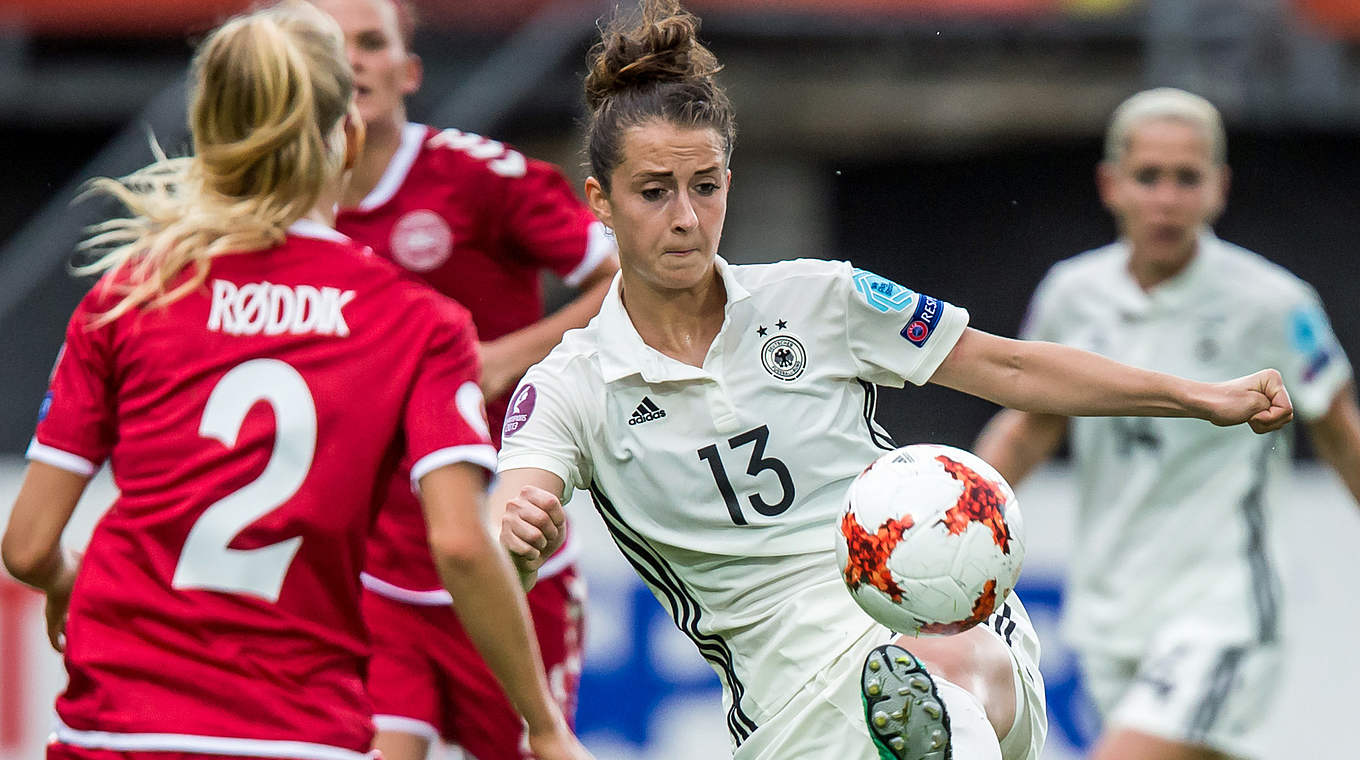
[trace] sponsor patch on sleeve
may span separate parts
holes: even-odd
[[[916,294],[911,290],[892,281],[865,270],[855,269],[852,277],[856,290],[864,299],[868,305],[883,313],[904,311],[911,305]]]
[[[536,400],[536,389],[532,383],[525,383],[516,393],[512,399],[503,424],[502,437],[508,437],[523,427],[529,419],[533,411]]]
[[[912,344],[921,347],[927,342],[939,322],[943,307],[938,299],[922,294],[919,298],[916,308],[911,318],[901,330],[901,335]]]
[[[40,404],[37,417],[37,421],[40,423],[47,417],[53,404],[54,396],[53,392],[49,390],[44,395]]]

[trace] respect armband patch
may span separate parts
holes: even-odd
[[[900,335],[917,347],[922,347],[926,343],[938,324],[943,310],[943,305],[938,299],[925,295],[921,295],[912,317],[902,329]]]

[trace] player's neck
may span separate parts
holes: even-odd
[[[1129,257],[1127,267],[1130,274],[1143,291],[1149,291],[1184,272],[1198,253],[1197,244],[1193,244],[1189,254],[1174,260],[1163,260],[1135,255]]]
[[[720,276],[714,271],[713,277],[700,286],[682,291],[662,291],[625,277],[620,293],[625,310],[643,342],[661,353],[685,364],[701,368],[711,345],[721,328],[725,317],[726,291]]]
[[[378,184],[399,147],[407,121],[403,116],[366,125],[364,149],[353,170],[351,180],[341,200],[342,208],[355,208]]]

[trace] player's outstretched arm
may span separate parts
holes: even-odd
[[[618,268],[617,258],[609,257],[600,263],[580,284],[578,294],[574,299],[543,319],[496,339],[481,344],[482,367],[480,383],[487,399],[493,399],[513,390],[515,385],[529,368],[544,358],[561,340],[564,333],[571,329],[583,327],[598,313]]]
[[[43,591],[46,596],[47,631],[50,643],[59,652],[64,651],[66,614],[72,589],[79,565],[79,555],[62,549],[60,538],[90,478],[86,476],[36,461],[29,464],[0,546],[0,555],[6,568],[17,580]]]
[[[1292,419],[1293,409],[1279,373],[1272,369],[1220,383],[1205,383],[1128,366],[1093,353],[1058,344],[1008,339],[968,328],[930,381],[1022,411],[1069,416],[1152,416],[1201,418],[1222,426],[1248,423],[1258,434],[1278,429]]]
[[[992,418],[983,429],[973,447],[973,452],[990,464],[1014,487],[1056,452],[1067,431],[1067,416],[1020,411],[1013,409],[1003,409]]]
[[[1357,404],[1354,382],[1347,384],[1336,393],[1326,413],[1308,424],[1310,437],[1318,453],[1339,475],[1356,501],[1360,504],[1360,408]]]
[[[429,532],[430,547],[440,576],[453,598],[455,610],[474,644],[527,724],[530,744],[535,756],[544,760],[584,760],[590,757],[569,730],[565,718],[552,697],[530,621],[526,600],[503,549],[489,530],[483,493],[485,473],[473,464],[461,463],[438,468],[422,477],[419,484]]]

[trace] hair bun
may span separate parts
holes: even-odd
[[[584,83],[587,105],[594,110],[610,97],[622,92],[666,82],[690,82],[711,77],[721,69],[715,56],[698,41],[699,18],[681,8],[677,0],[643,0],[640,18],[620,16],[611,23],[590,53],[591,67]]]

